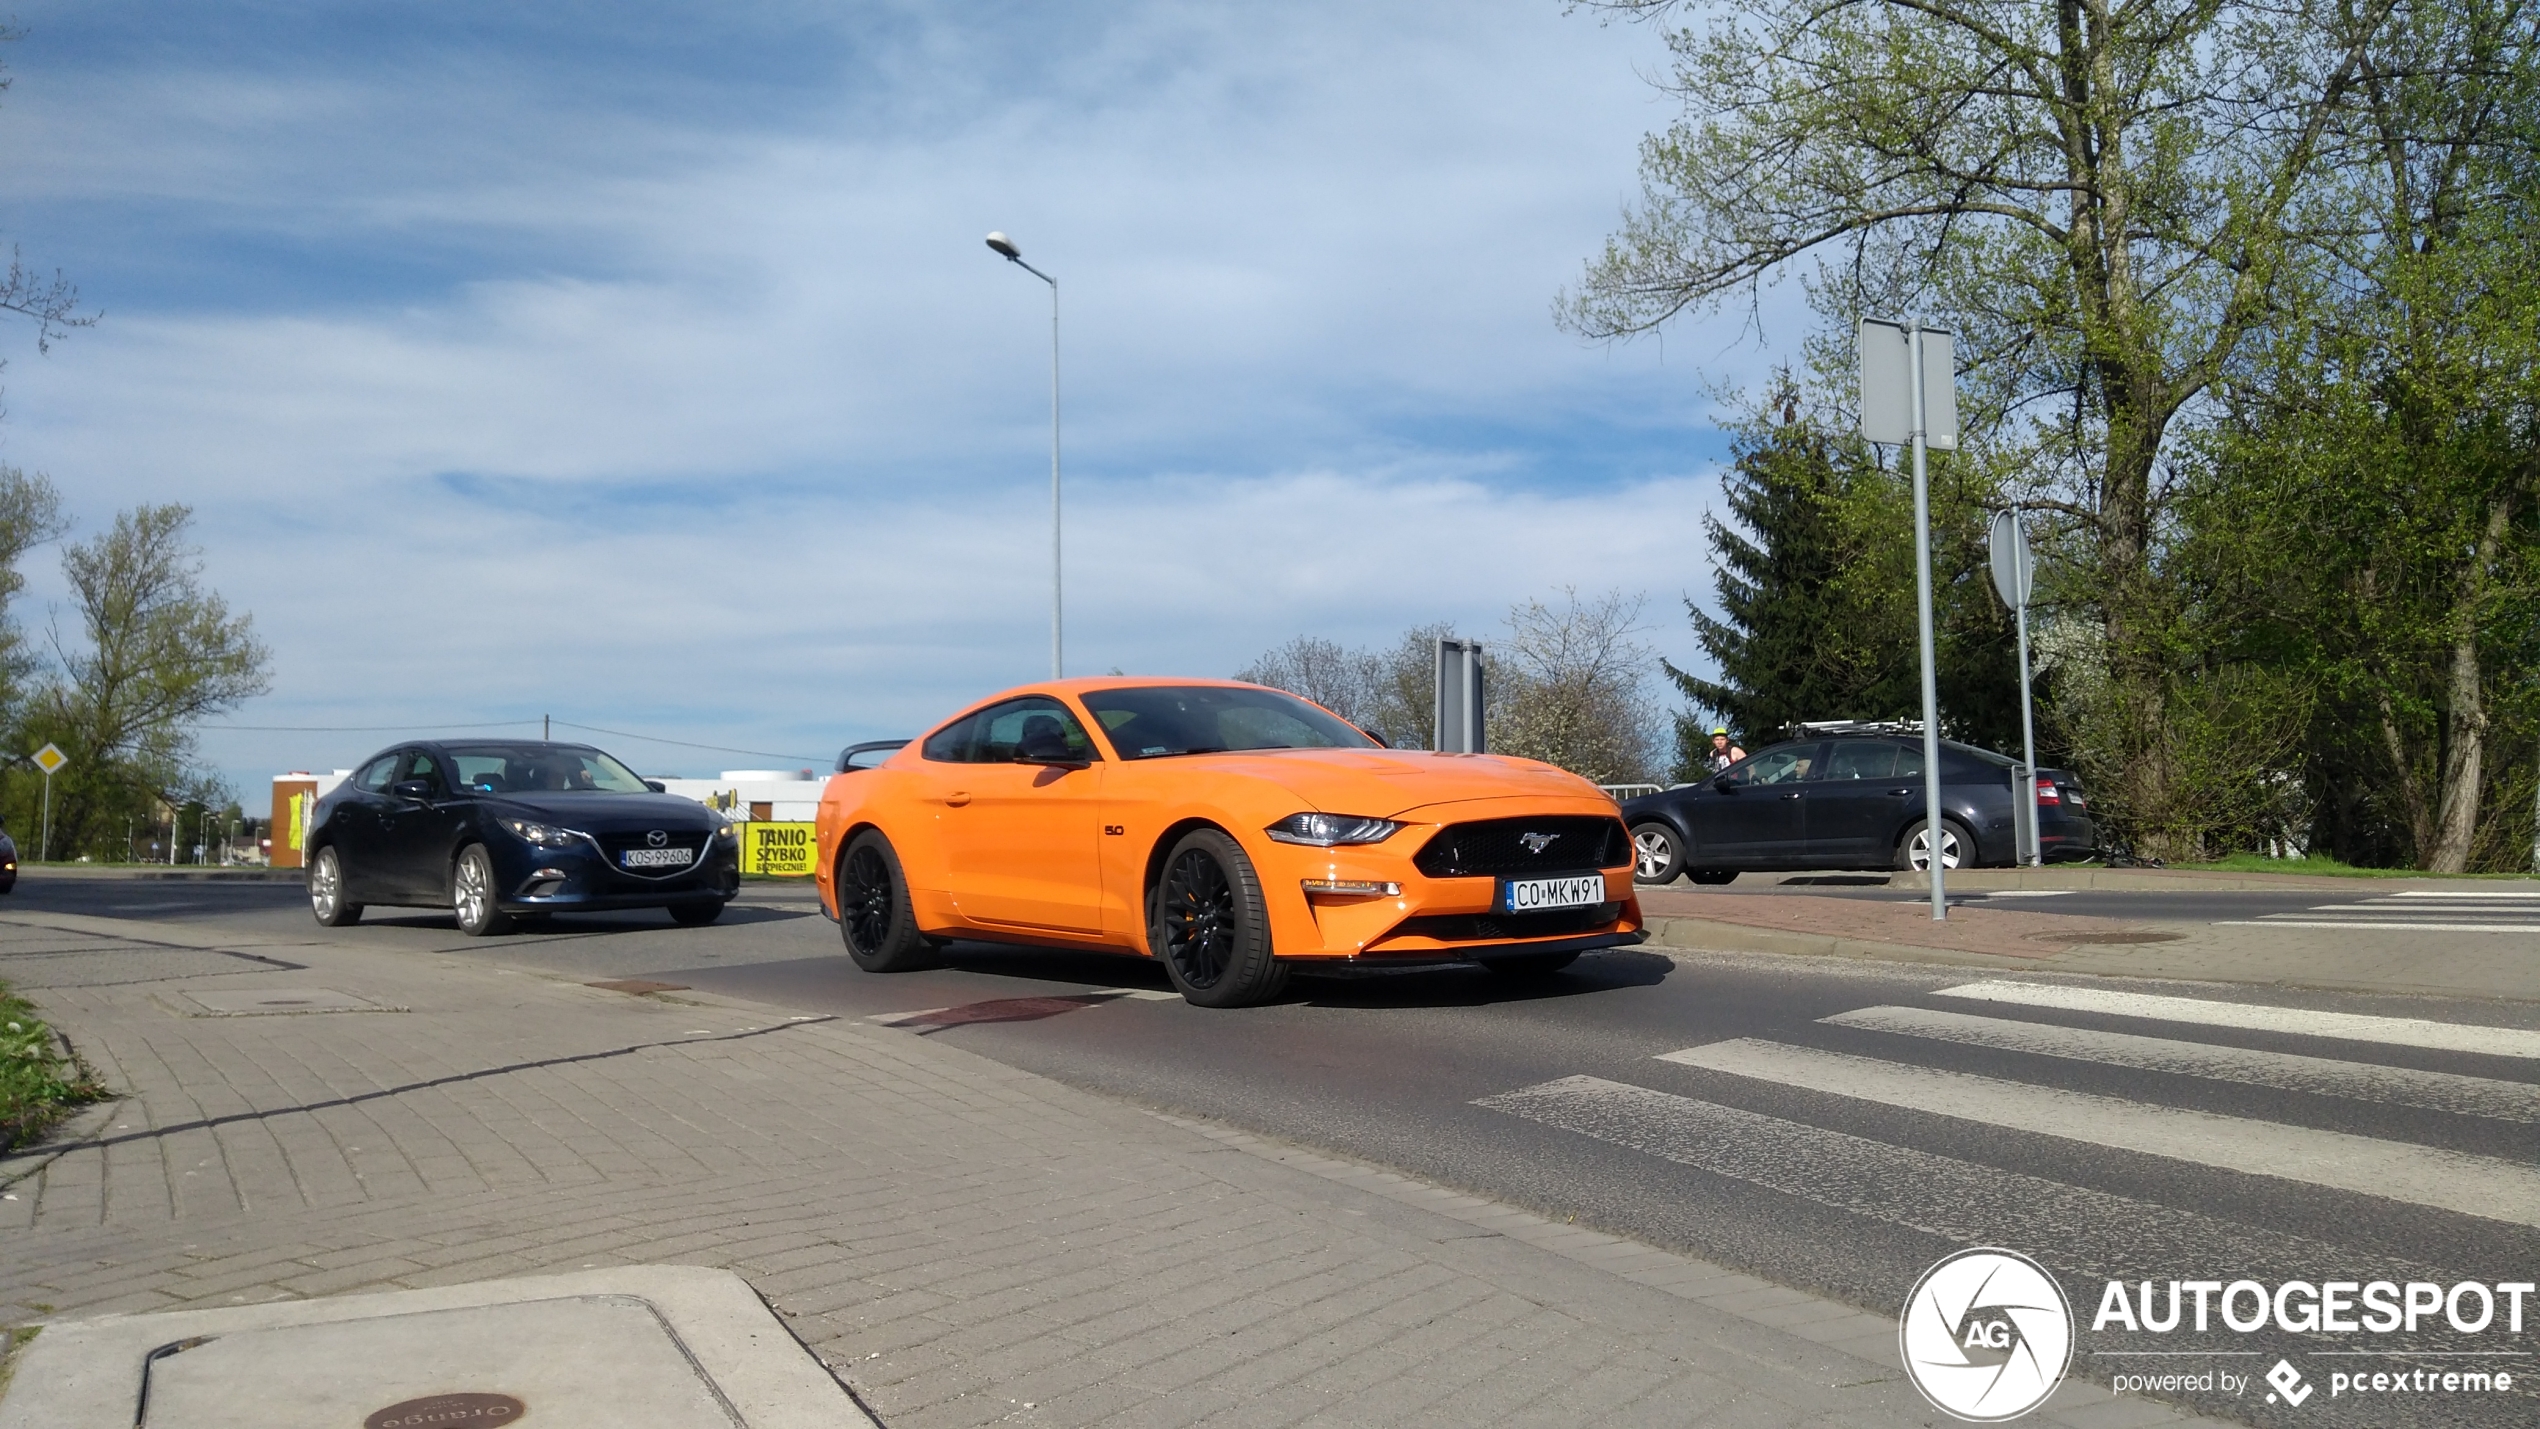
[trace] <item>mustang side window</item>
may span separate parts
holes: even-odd
[[[972,762],[971,744],[981,716],[974,715],[954,722],[927,738],[921,746],[921,758],[935,762]]]
[[[976,762],[1015,762],[1018,758],[1092,760],[1091,742],[1082,727],[1062,704],[1044,697],[1030,697],[995,706],[975,717],[982,731],[972,758]]]

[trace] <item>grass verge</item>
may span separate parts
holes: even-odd
[[[0,984],[0,1154],[39,1138],[73,1108],[102,1098],[105,1093],[88,1068],[74,1057],[65,1057],[32,1005]]]

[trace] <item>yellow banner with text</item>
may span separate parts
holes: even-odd
[[[786,822],[751,820],[738,824],[741,836],[740,870],[745,873],[785,877],[801,877],[813,875],[816,844],[815,825],[809,822]]]

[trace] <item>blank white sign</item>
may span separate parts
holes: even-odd
[[[1914,428],[1911,338],[1905,325],[1887,320],[1863,319],[1858,342],[1863,435],[1873,443],[1910,442]],[[1921,333],[1925,388],[1925,441],[1930,449],[1955,450],[1958,436],[1954,391],[1954,345],[1950,332],[1925,327]]]

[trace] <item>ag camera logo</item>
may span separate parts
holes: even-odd
[[[2069,1368],[2076,1334],[2070,1305],[2056,1280],[2039,1263],[2015,1251],[1979,1246],[1953,1254],[1927,1270],[1910,1293],[1900,1325],[1900,1351],[1909,1378],[1934,1407],[1957,1419],[1982,1423],[2012,1420],[2040,1406],[2053,1392]]]

